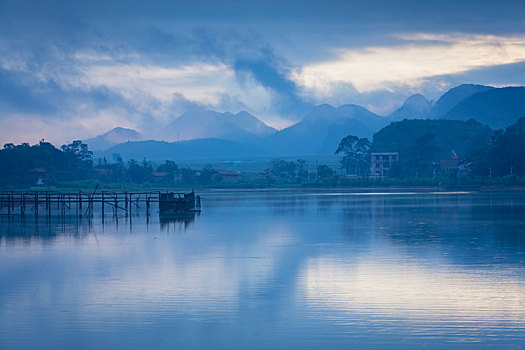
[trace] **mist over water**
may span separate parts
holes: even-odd
[[[103,222],[98,210],[92,220],[73,215],[65,217],[0,216],[0,349],[146,349],[292,349],[296,348],[327,349],[352,348],[521,349],[525,341],[525,192],[357,193],[342,191],[211,191],[201,193],[204,208],[200,215],[169,219],[146,215],[144,210],[136,210],[131,218],[106,216]]]

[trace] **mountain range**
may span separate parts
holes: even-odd
[[[161,135],[165,140],[172,141],[189,140],[201,138],[217,138],[245,142],[252,142],[255,138],[269,135],[275,132],[276,130],[268,126],[258,119],[249,113],[244,111],[236,114],[228,113],[221,113],[213,111],[190,111],[177,118],[163,128]]]
[[[140,133],[134,130],[122,128],[115,128],[104,134],[85,141],[97,156],[107,156],[113,153],[119,153],[125,158],[170,159],[179,160],[271,156],[332,155],[342,137],[349,135],[371,138],[373,134],[392,122],[407,119],[452,119],[463,120],[474,119],[493,128],[504,128],[525,115],[525,87],[515,87],[497,88],[481,85],[465,84],[453,88],[444,93],[436,102],[430,101],[420,94],[413,95],[406,99],[403,105],[387,116],[380,116],[361,106],[350,104],[335,107],[325,104],[314,107],[300,122],[281,130],[276,130],[249,113],[244,111],[235,114],[210,111],[190,111],[173,120],[163,128],[161,135],[164,141],[148,140]]]
[[[142,134],[132,129],[124,128],[120,127],[116,127],[105,133],[96,137],[84,140],[84,143],[88,144],[90,150],[97,152],[98,151],[103,151],[113,146],[129,141],[137,141],[145,139]]]
[[[113,154],[119,154],[124,160],[135,159],[145,159],[157,161],[172,160],[179,161],[206,160],[263,157],[272,156],[273,154],[267,150],[252,144],[242,143],[229,140],[208,138],[203,138],[185,141],[171,142],[153,140],[141,141],[131,141],[119,144],[97,155],[111,159]]]

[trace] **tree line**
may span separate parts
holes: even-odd
[[[440,169],[440,160],[456,155],[464,176],[474,178],[496,178],[525,175],[525,117],[503,130],[493,130],[477,121],[433,120],[406,120],[392,123],[375,134],[372,141],[351,135],[342,139],[334,153],[340,156],[341,168],[345,174],[366,179],[370,173],[371,152],[398,152],[400,160],[392,164],[389,176],[397,179],[430,178],[440,176],[457,177],[459,169]],[[209,164],[198,170],[187,167],[179,167],[175,162],[168,160],[159,165],[146,160],[139,161],[132,159],[125,163],[120,157],[111,163],[104,159],[93,160],[93,154],[84,143],[78,140],[57,148],[49,142],[42,140],[36,145],[7,143],[0,151],[0,185],[1,189],[22,188],[38,185],[52,186],[64,182],[94,180],[106,183],[134,183],[139,184],[154,182],[160,185],[186,184],[191,185],[207,185],[222,181],[222,176]],[[309,171],[306,161],[301,159],[295,160],[274,159],[269,162],[269,167],[259,176],[267,185],[280,184],[338,184],[340,177],[334,169],[327,165],[317,165],[313,171]]]
[[[389,176],[395,178],[430,177],[444,174],[440,166],[440,160],[453,157],[457,158],[461,169],[469,176],[503,177],[509,175],[525,175],[525,118],[521,118],[516,123],[503,130],[494,130],[474,120],[463,121],[451,120],[406,120],[395,122],[375,133],[372,142],[365,138],[350,135],[342,139],[335,153],[341,156],[341,166],[347,174],[362,176],[370,175],[371,152],[399,152],[399,161],[392,163]]]

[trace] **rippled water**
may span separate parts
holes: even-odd
[[[468,193],[364,193],[296,191],[203,192],[203,213],[194,217],[160,221],[155,214],[148,219],[143,211],[136,211],[131,219],[95,216],[92,220],[71,216],[66,218],[0,217],[0,349],[342,349],[357,348],[522,349],[525,343],[525,192]]]

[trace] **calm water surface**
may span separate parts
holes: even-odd
[[[70,216],[66,218],[0,217],[0,349],[394,349],[398,348],[463,349],[525,349],[525,192],[468,193],[362,193],[301,191],[253,192],[203,192],[203,213],[193,218],[161,221],[156,214],[147,219],[144,212],[136,210],[131,219],[95,216],[91,221]]]

